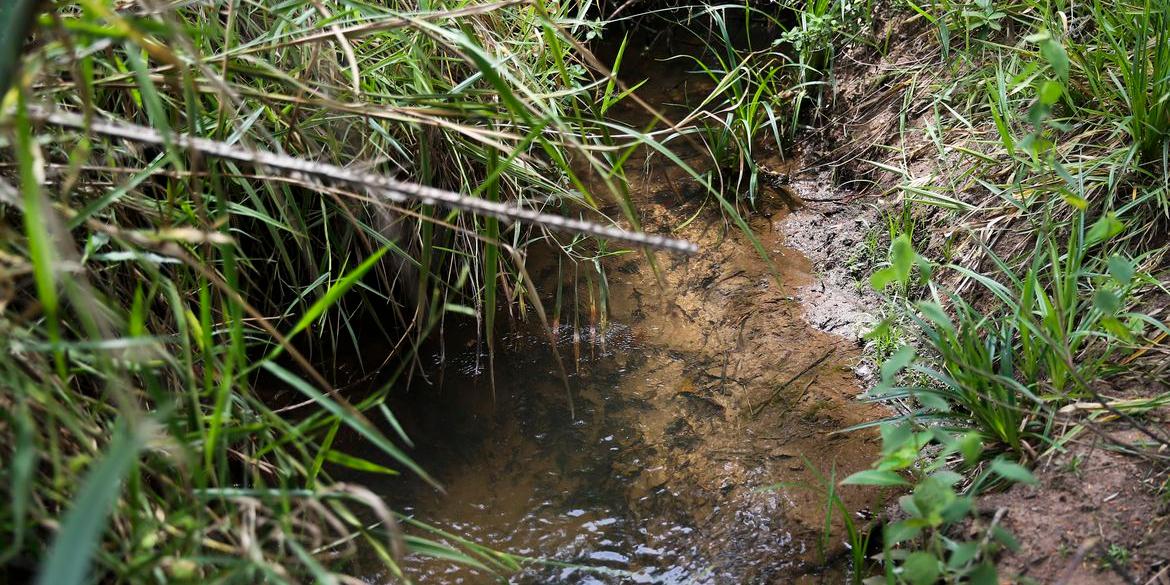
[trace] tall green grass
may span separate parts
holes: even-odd
[[[413,551],[493,570],[515,570],[518,560],[467,542],[456,547],[403,533],[398,516],[369,491],[330,479],[338,466],[372,474],[412,473],[433,482],[399,445],[409,443],[385,403],[421,343],[451,315],[481,315],[490,341],[498,306],[519,306],[544,316],[522,259],[528,245],[550,243],[590,266],[608,247],[596,238],[558,236],[541,228],[468,214],[421,197],[402,203],[351,183],[217,156],[178,135],[205,138],[219,150],[265,151],[376,174],[559,216],[639,227],[612,152],[627,150],[645,137],[602,120],[599,104],[614,102],[620,89],[590,66],[579,37],[594,29],[585,4],[546,5],[516,2],[330,3],[315,1],[134,4],[91,0],[42,7],[22,52],[3,54],[6,75],[21,58],[0,113],[3,217],[0,259],[1,499],[0,572],[13,581],[38,573],[42,583],[121,582],[354,582],[335,570],[358,543],[378,552],[389,575],[402,577],[400,560]],[[378,334],[387,350],[389,382],[357,395],[334,386],[331,355],[365,349]],[[343,429],[380,448],[376,461],[343,452],[333,442]],[[158,131],[163,144],[106,136],[97,123]],[[46,123],[45,110],[77,112],[86,120],[80,129]]]
[[[710,87],[694,103],[690,114],[677,123],[679,132],[700,141],[717,172],[718,191],[742,196],[753,206],[763,186],[760,181],[771,173],[761,173],[760,162],[774,155],[784,158],[802,130],[819,126],[828,110],[835,50],[848,39],[859,39],[858,32],[868,21],[865,3],[848,0],[814,0],[778,3],[781,9],[759,7],[753,4],[685,4],[652,11],[642,19],[660,22],[677,53],[667,63],[679,63],[708,78]]]

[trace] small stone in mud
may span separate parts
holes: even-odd
[[[652,493],[667,483],[669,478],[665,467],[658,467],[646,470],[637,477],[630,489],[630,499],[637,500]]]
[[[863,380],[869,380],[873,375],[873,369],[871,365],[867,364],[859,364],[854,370],[854,374],[859,378]]]
[[[595,551],[588,555],[589,560],[604,562],[615,563],[624,565],[629,563],[629,558],[619,553],[611,551]]]

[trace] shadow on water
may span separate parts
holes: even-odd
[[[825,566],[818,548],[825,506],[815,476],[802,462],[808,457],[823,474],[836,469],[839,476],[866,467],[877,447],[869,434],[829,435],[833,431],[876,416],[857,402],[851,364],[857,350],[850,342],[809,328],[786,288],[811,282],[806,260],[780,247],[778,232],[763,238],[776,252],[786,286],[777,287],[748,243],[732,240],[718,246],[708,238],[732,238],[709,229],[698,235],[707,251],[683,267],[669,265],[662,289],[644,263],[631,261],[609,269],[611,322],[604,329],[557,327],[557,345],[566,359],[576,411],[573,417],[547,335],[537,329],[512,329],[498,338],[494,389],[487,371],[487,355],[474,339],[462,344],[449,333],[444,351],[425,356],[430,374],[393,399],[391,406],[416,446],[410,453],[444,486],[445,494],[412,477],[352,477],[384,496],[392,507],[449,533],[508,553],[556,562],[530,565],[509,579],[515,583],[690,583],[845,582],[842,565]],[[405,562],[410,577],[419,583],[483,583],[494,578],[473,569],[416,556]],[[775,389],[826,354],[832,356],[779,395]],[[377,454],[351,438],[338,446],[357,455],[376,458]],[[845,492],[851,510],[865,506],[864,494]],[[536,280],[555,284],[556,270],[545,267]],[[369,582],[388,582],[390,578],[370,568]],[[679,213],[677,206],[661,197],[661,209]],[[765,491],[759,488],[785,482],[789,489]]]
[[[460,537],[517,555],[555,561],[549,564],[536,563],[510,579],[516,583],[699,583],[730,582],[743,574],[744,565],[759,563],[781,564],[776,552],[794,541],[781,522],[784,497],[760,492],[753,507],[737,511],[737,519],[756,532],[753,543],[726,543],[737,551],[730,559],[709,559],[703,543],[716,537],[695,513],[711,506],[698,486],[675,482],[679,469],[667,470],[662,459],[662,449],[690,449],[697,440],[689,424],[678,420],[662,448],[647,443],[639,426],[660,415],[637,387],[678,384],[655,374],[654,363],[674,361],[677,356],[639,343],[629,326],[613,322],[602,332],[587,330],[574,337],[571,326],[558,327],[561,352],[570,353],[576,343],[583,356],[569,371],[576,407],[572,418],[547,336],[538,332],[509,332],[500,339],[494,392],[486,370],[487,356],[473,345],[460,353],[429,356],[435,366],[431,385],[420,383],[393,406],[417,446],[411,453],[444,486],[445,494],[408,478],[366,485],[385,496],[392,507]],[[410,577],[420,583],[490,583],[491,577],[476,570],[418,556],[406,562]],[[362,455],[375,457],[375,452],[362,453],[360,445],[345,445]],[[370,574],[371,583],[383,576]]]
[[[686,542],[698,529],[684,519],[670,517],[644,518],[628,502],[631,492],[641,491],[640,500],[675,499],[664,486],[648,485],[642,467],[648,447],[630,421],[645,407],[620,391],[623,385],[632,383],[629,372],[645,361],[646,348],[639,347],[628,326],[612,323],[602,335],[587,333],[582,359],[569,375],[576,406],[573,418],[546,335],[514,331],[503,336],[496,362],[495,400],[485,368],[487,356],[473,348],[446,358],[442,381],[413,393],[409,404],[403,404],[417,448],[413,453],[444,486],[445,495],[417,482],[404,488],[399,480],[388,483],[390,505],[459,536],[514,554],[589,566],[591,570],[562,566],[532,566],[512,580],[523,583],[582,583],[597,582],[690,583],[702,578],[707,564]],[[489,580],[473,570],[421,559],[407,565],[418,582],[479,582]],[[559,327],[562,349],[572,350],[572,328]],[[598,573],[597,567],[618,570],[620,574]]]

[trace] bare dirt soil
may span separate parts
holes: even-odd
[[[1020,551],[1000,559],[1000,571],[1017,582],[1058,583],[1089,585],[1135,583],[1170,584],[1170,494],[1166,490],[1167,472],[1138,457],[1124,455],[1095,435],[1082,433],[1065,453],[1042,462],[1035,471],[1040,483],[1033,486],[1017,486],[1005,493],[991,494],[978,502],[987,519],[1003,509],[1003,523],[1021,542]],[[1119,442],[1138,445],[1143,437],[1132,431],[1118,431],[1110,434]]]

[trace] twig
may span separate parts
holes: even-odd
[[[1167,333],[1163,332],[1143,347],[1120,362],[1121,365],[1127,365],[1159,344],[1168,337]]]
[[[837,347],[832,347],[826,352],[795,375],[776,388],[766,401],[751,412],[752,417],[756,417],[765,408],[775,401],[781,392],[794,382],[818,366],[834,353]]]
[[[1170,583],[1170,579],[1166,578],[1170,575],[1170,565],[1168,565],[1148,580],[1145,585],[1156,585]]]
[[[1156,408],[1170,402],[1170,395],[1163,395],[1147,398],[1116,400],[1104,403],[1081,401],[1066,405],[1057,410],[1061,414],[1071,414],[1080,411],[1096,411],[1111,407],[1120,410],[1148,410]]]
[[[1081,563],[1089,552],[1096,547],[1099,542],[1098,538],[1094,537],[1088,539],[1081,544],[1067,564],[1062,577],[1057,585],[1066,585],[1074,576],[1077,568]]]

